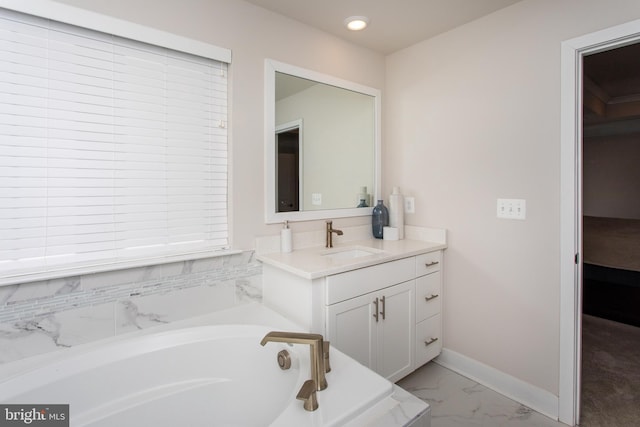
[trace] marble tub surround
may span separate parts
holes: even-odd
[[[253,250],[242,253],[218,257],[158,265],[0,287],[0,363],[11,361],[72,346],[212,312],[248,302],[261,300],[261,264],[257,262]]]
[[[312,413],[306,412],[292,394],[290,404],[295,411],[283,412],[273,425],[327,425],[328,420],[342,418],[339,422],[329,425],[396,427],[429,427],[430,423],[428,405],[409,393],[368,371],[333,348],[334,369],[327,375],[331,386],[318,394],[319,410]],[[11,380],[25,386],[21,394],[32,386],[23,382],[21,375],[31,375],[32,381],[34,372],[38,372],[36,387],[47,386],[51,379],[46,375],[52,375],[51,364],[61,367],[55,374],[67,372],[64,368],[71,358],[81,362],[84,370],[92,366],[82,362],[82,356],[94,352],[107,353],[109,349],[122,344],[119,348],[135,348],[128,345],[132,339],[141,342],[149,335],[153,339],[162,338],[162,342],[166,343],[165,337],[171,337],[171,330],[180,333],[182,328],[187,334],[197,333],[198,329],[183,329],[209,325],[260,325],[267,330],[280,330],[299,331],[300,327],[259,303],[250,303],[212,313],[146,329],[96,342],[80,345],[63,352],[54,352],[0,365],[0,392],[6,397],[16,393],[11,385]],[[384,392],[370,394],[374,399],[355,404],[345,404],[339,393],[349,393],[349,399],[358,399],[363,393],[351,392],[365,385],[375,384],[383,386]],[[76,386],[60,392],[73,394]],[[118,357],[127,357],[126,353],[117,351]],[[96,372],[88,371],[89,376],[95,377]],[[254,345],[259,346],[259,337]],[[342,415],[344,409],[350,412]],[[42,374],[36,369],[43,369]]]
[[[258,252],[258,260],[306,279],[313,279],[369,266],[446,248],[446,231],[442,230],[413,227],[407,227],[405,239],[393,241],[371,238],[370,227],[367,227],[368,234],[365,238],[360,240],[347,238],[334,243],[334,248],[325,248],[323,244],[297,248],[294,243],[294,250],[290,253],[270,252]],[[350,250],[369,252],[368,255],[351,258],[335,258],[327,255],[335,254]],[[353,227],[359,229],[350,236],[362,236],[362,227]],[[344,234],[346,235],[351,229],[345,227]],[[263,248],[271,244],[264,245],[257,244]]]
[[[368,427],[392,427],[396,426],[413,427],[432,427],[431,420],[431,408],[429,407],[425,410],[421,403],[415,396],[396,385],[394,385],[392,394],[385,400],[384,405],[379,405],[373,408],[359,416],[355,422],[347,423],[345,427],[360,425],[365,425]]]

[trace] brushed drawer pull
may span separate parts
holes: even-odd
[[[438,338],[436,337],[434,337],[430,339],[429,340],[424,342],[426,347],[427,346],[428,346],[432,344],[437,341],[438,341]]]
[[[425,302],[426,300],[427,302],[432,300],[440,296],[437,294],[431,294],[430,296],[426,296],[425,298]]]
[[[425,263],[425,267],[431,267],[435,265],[439,264],[439,261],[435,261],[431,262]]]
[[[375,307],[374,313],[373,316],[376,320],[377,323],[379,320],[379,300],[380,299],[376,298],[373,303]]]
[[[381,312],[382,318],[384,321],[386,318],[386,300],[385,296],[382,296],[381,300],[382,304],[382,308]]]

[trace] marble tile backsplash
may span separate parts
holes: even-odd
[[[47,352],[158,325],[213,312],[251,301],[262,301],[262,269],[252,250],[238,254],[71,277],[0,287],[0,364]]]

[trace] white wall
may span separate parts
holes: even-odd
[[[58,0],[61,2],[206,42],[232,50],[230,101],[231,114],[230,143],[232,160],[231,167],[232,192],[231,205],[233,247],[239,249],[254,249],[254,238],[259,235],[277,234],[282,225],[264,225],[264,76],[264,59],[269,58],[380,89],[384,83],[384,59],[381,55],[345,42],[337,38],[240,0]],[[293,223],[294,232],[323,229],[323,222]],[[368,223],[369,217],[334,220],[336,227]]]
[[[637,0],[562,0],[525,0],[510,7],[387,57],[384,111],[383,168],[383,194],[387,194],[393,185],[400,185],[405,195],[416,196],[416,214],[407,216],[408,225],[448,228],[450,241],[445,260],[444,347],[557,395],[559,374],[560,228],[560,53],[561,41],[639,18],[640,4]],[[527,220],[496,220],[496,198],[522,198],[527,200]]]

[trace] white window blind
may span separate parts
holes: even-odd
[[[215,250],[227,247],[227,63],[221,62],[11,11],[0,9],[0,277],[19,277],[86,266],[107,265]]]

